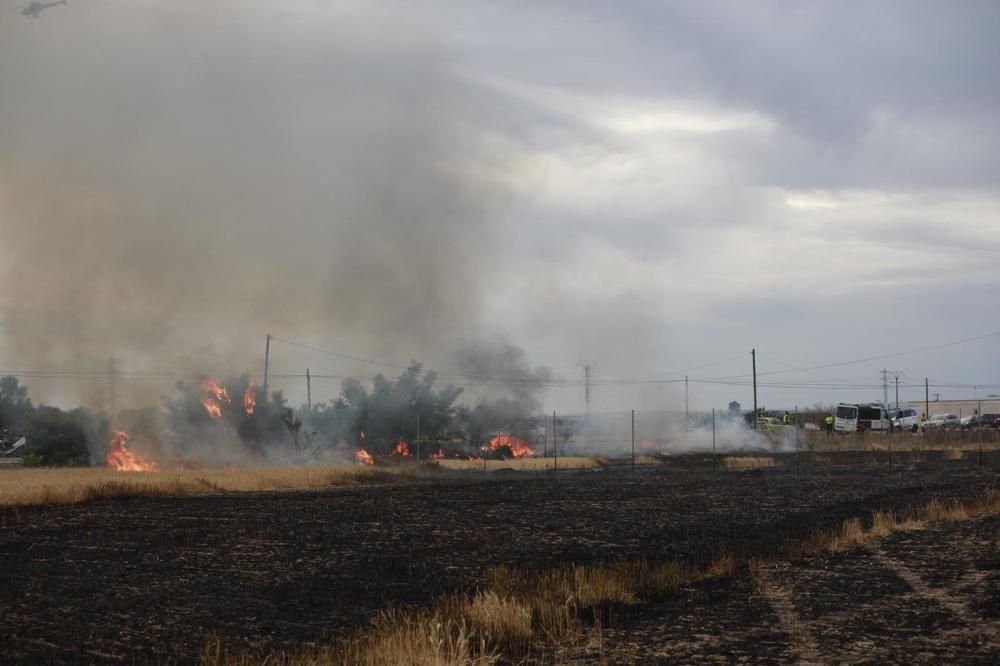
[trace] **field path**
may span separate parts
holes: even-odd
[[[810,665],[824,663],[819,646],[812,631],[811,623],[796,610],[791,589],[779,582],[779,569],[765,565],[759,565],[753,568],[753,576],[759,590],[775,612],[780,622],[780,628],[789,638],[789,658],[800,664]]]
[[[606,632],[605,656],[577,655],[598,663],[689,663],[710,661],[797,664],[875,663],[908,664],[996,664],[1000,649],[1000,515],[960,522],[935,524],[921,529],[894,533],[860,548],[805,557],[797,561],[755,565],[727,579],[707,580],[682,591],[676,599],[649,606],[647,613],[633,618],[629,626]]]

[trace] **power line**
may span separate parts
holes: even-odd
[[[852,365],[902,356],[936,350],[982,340],[1000,335],[1000,330],[986,334],[970,338],[940,344],[931,346],[854,360],[811,366],[804,368],[795,368],[799,371],[807,371]],[[758,376],[766,375],[785,374],[793,370],[773,371],[766,373],[758,373]],[[713,379],[731,379],[748,377],[750,375],[732,375],[734,376],[719,377]]]
[[[805,367],[799,367],[762,355],[761,356],[790,369],[757,373],[758,377],[803,372],[836,383],[801,382],[791,383],[771,382],[758,382],[760,386],[774,388],[825,389],[837,388],[866,389],[880,386],[864,383],[856,383],[811,372],[813,370],[845,366],[941,349],[986,339],[1000,335],[999,331],[982,335],[916,349],[852,360]],[[585,379],[560,379],[533,377],[506,377],[437,371],[437,376],[445,378],[457,378],[452,383],[469,386],[500,384],[512,384],[553,388],[579,386],[586,383]],[[0,369],[0,374],[35,379],[77,379],[81,380],[108,379],[108,371],[89,370],[17,369]],[[273,340],[314,352],[354,361],[406,370],[411,366],[370,359],[311,346],[272,335]],[[679,383],[685,381],[683,377],[670,378],[670,373],[661,373],[651,378],[590,379],[591,386],[649,385]],[[151,371],[147,372],[114,372],[116,379],[138,380],[190,379],[193,375],[184,373]],[[717,377],[691,378],[691,382],[733,386],[748,386],[751,375],[744,374]],[[1000,385],[988,384],[939,383],[932,385],[938,388],[961,389],[975,388],[998,389]],[[691,368],[676,373],[687,373],[745,358],[746,353]],[[320,374],[314,378],[347,379],[356,375]],[[301,378],[301,374],[275,374],[281,378]],[[915,390],[903,384],[902,390]]]

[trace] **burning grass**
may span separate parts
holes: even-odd
[[[304,490],[397,479],[406,475],[406,468],[376,468],[354,465],[331,466],[207,469],[136,473],[125,473],[106,468],[59,468],[3,470],[0,474],[0,507],[76,503],[102,499],[239,492]]]

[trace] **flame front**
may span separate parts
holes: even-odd
[[[445,458],[445,455],[442,449],[438,449],[438,450],[430,455],[430,460],[437,460]]]
[[[136,453],[129,451],[127,447],[129,436],[126,431],[114,430],[106,454],[107,465],[120,471],[143,472],[150,472],[157,471],[157,464]]]
[[[374,465],[374,460],[372,457],[365,449],[361,448],[355,452],[354,456],[357,461],[366,465]]]
[[[536,453],[525,441],[515,436],[504,433],[501,433],[490,441],[490,450],[496,451],[504,447],[509,449],[513,458],[520,458],[532,456]]]
[[[214,379],[206,378],[201,381],[200,384],[202,391],[201,403],[208,414],[214,419],[219,419],[222,415],[222,404],[231,404],[231,401],[226,388],[217,384]]]
[[[393,451],[391,455],[395,456],[410,457],[413,455],[408,445],[404,440],[400,439],[395,445]]]
[[[252,416],[255,410],[256,398],[256,378],[254,377],[248,386],[244,394],[243,399],[244,410],[247,416]]]

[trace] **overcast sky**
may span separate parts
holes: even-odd
[[[443,371],[518,377],[544,365],[558,379],[580,379],[579,359],[596,359],[595,409],[683,408],[683,384],[605,383],[613,380],[730,378],[735,384],[691,383],[692,409],[752,404],[749,349],[757,348],[762,384],[759,403],[775,407],[877,399],[880,369],[903,371],[901,398],[922,397],[924,376],[945,399],[1000,393],[1000,334],[1000,290],[1000,4],[993,2],[318,2],[72,0],[28,19],[9,1],[0,22],[0,368],[100,373],[113,354],[125,372],[216,373],[261,372],[264,335],[397,365],[415,358]],[[271,348],[274,373],[368,374],[397,370],[277,344]],[[99,403],[100,382],[30,378],[33,395],[53,401]],[[583,389],[570,385],[547,389],[547,409],[581,410]],[[169,391],[173,378],[131,379],[128,392],[139,403]],[[969,339],[975,341],[886,359],[816,368]],[[278,378],[294,401],[303,400],[302,381]],[[314,397],[334,395],[339,382],[329,378],[314,386]]]

